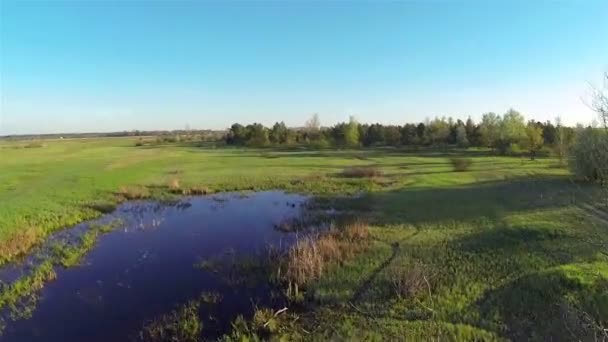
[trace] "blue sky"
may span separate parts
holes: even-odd
[[[224,128],[235,122],[261,122],[269,125],[280,119],[293,126],[301,125],[313,113],[318,112],[324,126],[356,116],[360,121],[402,124],[436,116],[479,118],[484,111],[504,112],[512,106],[531,118],[546,120],[561,115],[567,123],[590,122],[594,116],[583,102],[589,82],[600,82],[602,72],[608,70],[608,1],[339,1],[211,2],[199,1],[28,1],[0,0],[0,134],[151,129]]]

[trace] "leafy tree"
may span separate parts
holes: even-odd
[[[248,138],[247,129],[243,126],[237,123],[236,123],[231,126],[231,127],[226,137],[226,143],[232,145],[244,145]]]
[[[397,146],[401,144],[401,132],[399,127],[397,126],[387,126],[384,133],[385,141],[386,144],[392,146]]]
[[[504,154],[511,145],[521,142],[526,137],[526,126],[524,117],[518,112],[512,109],[511,109],[504,114],[499,127],[498,148],[500,153]]]
[[[468,117],[467,122],[466,120],[465,126],[467,137],[471,146],[481,146],[481,136],[479,130],[479,126],[475,124],[475,122],[470,118],[472,117]]]
[[[368,127],[365,137],[361,138],[362,143],[366,146],[381,145],[385,145],[385,129],[383,125],[377,124],[373,124]]]
[[[447,144],[450,133],[450,125],[446,122],[445,118],[436,118],[430,122],[428,128],[428,132],[430,139],[431,143],[435,145],[442,145]]]
[[[456,144],[460,147],[467,147],[470,145],[469,141],[467,137],[466,127],[464,126],[458,126],[456,129]]]
[[[530,153],[530,159],[534,160],[538,151],[542,148],[544,142],[543,135],[543,129],[538,125],[532,121],[528,123],[525,129],[525,135],[521,142],[522,147],[526,148]]]
[[[555,126],[550,122],[552,121],[547,121],[547,122],[543,124],[539,124],[539,125],[542,129],[543,133],[542,133],[545,145],[553,145],[556,143],[557,139],[557,134],[558,134],[556,126]]]
[[[261,147],[265,146],[269,144],[269,136],[268,129],[261,124],[257,123],[251,124],[253,125],[248,125],[246,128],[249,134],[248,136],[247,143],[250,146]]]
[[[348,124],[344,125],[344,132],[343,134],[344,138],[344,142],[346,146],[353,147],[359,146],[360,143],[359,138],[359,125],[354,116],[351,116]]]
[[[404,145],[415,145],[419,143],[419,141],[417,133],[417,129],[416,125],[407,123],[401,129],[401,143]]]
[[[494,149],[496,149],[498,144],[499,139],[500,129],[502,122],[501,118],[496,113],[490,112],[483,114],[482,119],[480,126],[481,141],[484,146]]]
[[[289,131],[284,122],[278,122],[276,123],[275,123],[269,134],[269,139],[271,143],[276,144],[283,144],[287,143],[289,135]]]
[[[416,132],[418,140],[418,144],[427,144],[429,140],[428,138],[427,129],[426,125],[423,123],[419,123],[416,128]]]

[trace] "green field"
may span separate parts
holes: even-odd
[[[370,223],[373,242],[367,251],[333,268],[308,288],[301,320],[287,324],[281,332],[311,339],[397,339],[488,340],[504,338],[518,340],[594,340],[608,321],[608,265],[607,250],[608,214],[599,205],[597,188],[572,181],[568,171],[552,159],[529,160],[515,157],[498,157],[481,150],[424,150],[376,149],[312,151],[308,150],[232,149],[183,144],[136,146],[133,138],[46,140],[43,147],[25,148],[25,142],[0,142],[0,261],[4,263],[14,260],[54,231],[102,214],[106,209],[124,198],[119,192],[138,186],[145,196],[163,198],[170,196],[168,186],[177,180],[182,189],[205,189],[209,191],[280,189],[317,195],[320,203],[344,210]],[[414,296],[397,296],[391,283],[391,272],[399,268],[420,267],[425,274],[424,291]],[[382,176],[371,178],[346,178],[339,175],[346,167],[373,165],[383,172]],[[469,171],[454,172],[449,158],[456,156],[470,158],[474,161]]]

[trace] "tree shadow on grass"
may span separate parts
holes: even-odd
[[[348,199],[342,199],[340,206],[345,207],[352,206],[358,209],[377,210],[379,214],[375,223],[380,224],[429,224],[450,221],[477,221],[483,218],[497,221],[509,213],[564,207],[572,204],[572,192],[581,190],[579,185],[572,184],[567,177],[556,176],[548,177],[525,176],[527,177],[514,177],[506,180],[479,182],[468,186],[440,187],[436,188],[428,187],[421,188],[413,187],[407,187],[389,191],[371,193],[358,198]]]
[[[489,319],[485,323],[493,330],[497,330],[506,337],[513,340],[566,341],[579,340],[586,341],[601,340],[599,326],[594,326],[608,323],[608,279],[602,277],[586,276],[582,278],[562,268],[557,268],[546,271],[525,275],[494,290],[488,291],[482,299],[476,303],[474,310],[479,310],[483,317]]]

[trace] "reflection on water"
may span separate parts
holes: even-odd
[[[295,235],[272,229],[278,223],[299,216],[306,198],[302,196],[275,192],[260,192],[245,196],[234,194],[189,198],[170,206],[153,202],[127,202],[99,221],[120,218],[123,222],[122,227],[100,238],[95,248],[88,253],[81,266],[68,269],[57,269],[57,279],[47,284],[40,294],[40,300],[30,319],[8,322],[1,340],[9,341],[130,341],[144,323],[194,298],[199,298],[202,292],[219,294],[223,300],[217,305],[201,310],[201,317],[205,322],[203,332],[206,337],[214,337],[229,328],[231,320],[238,314],[251,314],[254,305],[281,306],[283,299],[272,292],[272,286],[262,279],[256,282],[242,281],[244,269],[232,268],[227,273],[225,267],[194,267],[204,262],[209,266],[213,262],[227,264],[263,252],[268,245],[287,246],[294,239]],[[17,267],[11,266],[0,271],[0,280],[9,281],[19,272]],[[80,225],[71,230],[63,232],[57,238],[66,239],[84,229],[85,225]]]

